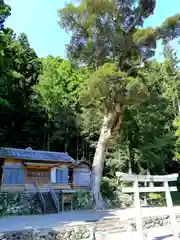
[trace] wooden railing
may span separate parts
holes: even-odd
[[[0,186],[0,190],[3,191],[18,192],[23,192],[25,189],[25,185],[23,184],[3,184]]]
[[[39,199],[43,207],[43,212],[46,213],[46,203],[42,194],[39,188],[37,183],[35,183],[36,188],[36,192]]]
[[[70,189],[71,188],[70,184],[64,184],[56,183],[53,183],[49,184],[53,190],[57,189],[55,190],[66,189]]]
[[[59,214],[60,210],[60,207],[59,200],[56,195],[54,191],[51,186],[52,185],[48,185],[50,194],[51,194],[51,196],[55,205],[58,212]]]
[[[74,183],[70,182],[66,184],[61,183],[63,184],[59,183],[51,183],[50,185],[52,189],[66,189],[81,190],[88,190],[91,188],[88,186],[76,186]]]
[[[18,192],[23,192],[27,190],[28,192],[28,190],[31,191],[29,190],[33,191],[32,190],[36,191],[36,183],[34,182],[27,182],[29,183],[22,184],[14,183],[10,184],[6,184],[2,183],[0,186],[0,190],[3,191]]]
[[[50,186],[52,190],[68,189],[79,190],[89,190],[89,186],[77,186],[72,183],[65,184],[57,183],[42,184],[42,186],[39,186],[37,182],[28,182],[24,184],[15,184],[17,183],[9,184],[1,184],[0,187],[0,191],[6,191],[15,192],[32,191],[36,191],[37,186],[40,190],[48,190],[49,186]]]

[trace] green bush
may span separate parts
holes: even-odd
[[[116,193],[114,192],[116,192],[118,188],[118,184],[116,180],[115,179],[111,179],[107,177],[103,177],[101,181],[101,192],[103,197],[105,198],[114,199],[114,198],[116,195]]]
[[[74,195],[73,205],[75,210],[78,209],[91,209],[92,207],[93,202],[92,193],[90,191],[86,191],[78,190],[80,191],[76,191],[76,193]]]
[[[121,190],[121,183],[114,178],[115,179],[111,179],[107,177],[103,177],[101,183],[101,192],[104,199],[107,207],[111,208],[122,207],[128,207],[132,205],[133,204],[132,200],[133,201],[132,197],[128,194],[123,194]]]
[[[148,203],[152,205],[161,206],[165,205],[165,198],[163,193],[149,193],[148,196]]]

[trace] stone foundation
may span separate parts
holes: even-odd
[[[28,193],[24,192],[20,193],[16,192],[0,192],[0,216],[15,215],[25,215],[42,214],[42,210],[38,201],[35,193]]]
[[[162,216],[157,216],[149,217],[145,217],[143,220],[143,228],[145,229],[149,229],[156,228],[168,225],[170,224],[170,219],[168,215],[164,215]],[[129,220],[123,223],[121,224],[123,224],[125,229],[128,230],[126,229],[130,230],[128,229],[129,227],[131,231],[135,231],[136,230],[136,226],[134,218],[133,220]],[[176,221],[179,222],[180,222],[180,215],[178,215],[180,214],[176,215]]]
[[[0,233],[0,240],[73,240],[80,239],[89,240],[93,239],[93,231],[92,226],[77,226],[72,228],[56,229],[48,229],[42,230],[44,229],[36,230],[25,230],[21,231],[13,232]]]

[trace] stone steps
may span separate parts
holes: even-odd
[[[95,223],[95,227],[97,235],[98,234],[111,234],[120,232],[124,230],[124,229],[121,224],[119,219],[115,218],[111,218],[113,219],[107,219],[101,220]]]
[[[47,193],[42,193],[43,196],[45,200],[46,204],[46,213],[50,213],[48,214],[53,213],[57,213],[57,210],[52,198],[49,192],[45,192]]]

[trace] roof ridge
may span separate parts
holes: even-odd
[[[62,153],[60,154],[64,153],[62,154],[68,154],[69,156],[68,152],[61,152],[53,151],[39,150],[34,149],[30,148],[29,147],[24,149],[22,148],[16,148],[4,147],[0,147],[0,149],[12,150],[25,151],[29,151],[42,152],[49,153],[47,152],[52,153]]]
[[[39,160],[46,161],[63,162],[67,162],[71,163],[75,161],[67,152],[55,152],[36,150],[22,149],[14,148],[10,148],[0,147],[0,157],[7,158],[21,159],[28,160],[38,161]]]

